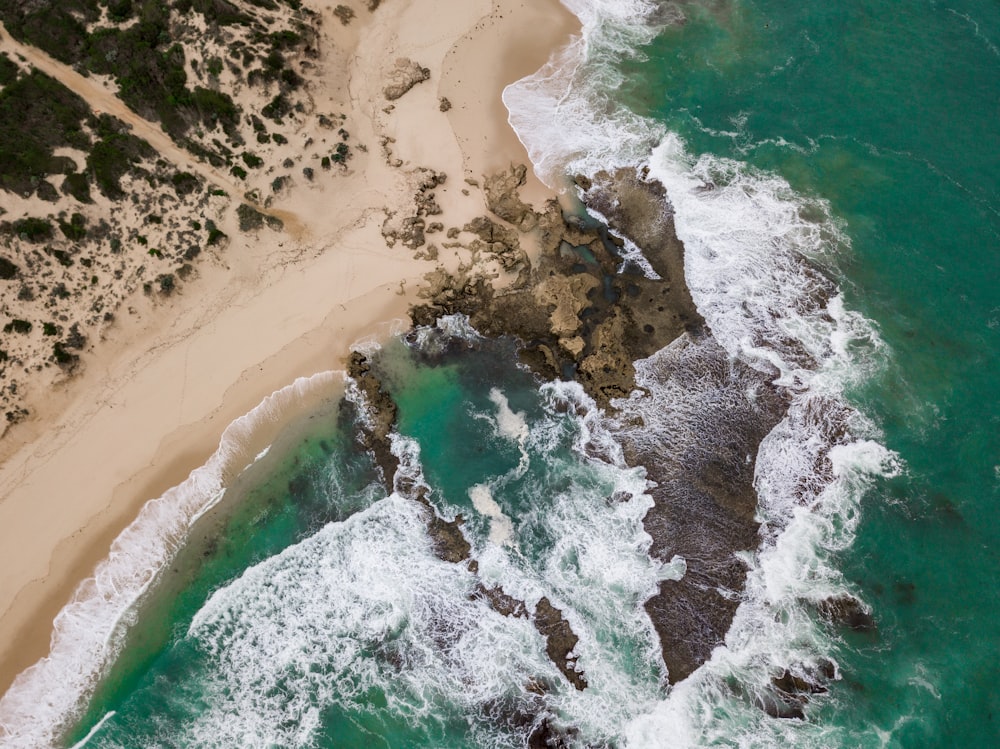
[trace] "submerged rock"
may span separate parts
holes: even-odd
[[[875,632],[877,628],[874,618],[871,614],[857,598],[848,594],[826,598],[816,605],[817,610],[822,617],[833,624],[846,627],[854,631],[867,633]]]

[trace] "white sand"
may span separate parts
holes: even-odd
[[[508,127],[500,95],[503,86],[541,66],[552,49],[574,30],[574,19],[556,1],[480,0],[388,0],[372,16],[356,1],[357,19],[345,30],[323,3],[325,36],[336,37],[337,49],[320,60],[329,66],[349,64],[349,70],[326,70],[330,84],[312,91],[318,109],[348,112],[353,142],[366,144],[367,154],[356,152],[347,175],[318,187],[304,184],[275,203],[292,232],[261,231],[257,241],[234,242],[217,260],[200,264],[200,276],[172,299],[153,308],[138,297],[146,313],[123,320],[86,359],[83,375],[33,401],[34,418],[12,430],[0,445],[0,689],[6,690],[14,676],[46,653],[53,618],[145,502],[177,484],[213,452],[225,427],[268,395],[298,377],[337,367],[353,342],[366,335],[385,336],[388,322],[404,317],[424,274],[433,267],[399,245],[389,250],[380,233],[385,208],[405,211],[411,204],[415,167],[430,167],[450,177],[436,192],[447,226],[458,226],[484,210],[481,195],[462,181],[514,163],[527,163],[527,155]],[[431,69],[431,79],[415,87],[388,112],[381,91],[384,73],[397,57],[408,57]],[[379,145],[382,135],[397,139],[390,147],[403,166],[389,166]],[[447,95],[453,106],[447,114],[439,112],[438,97]],[[171,152],[190,171],[207,169]],[[148,132],[141,133],[160,148],[171,149]],[[533,197],[545,196],[536,181]]]

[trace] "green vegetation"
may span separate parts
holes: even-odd
[[[100,11],[97,0],[58,0],[58,2],[4,3],[0,6],[0,15],[11,36],[40,48],[63,63],[72,64],[80,59],[87,49],[88,40],[85,25],[99,19]]]
[[[0,256],[0,279],[5,280],[10,280],[16,277],[19,271],[18,266],[6,258]]]
[[[238,207],[237,212],[240,230],[244,232],[258,230],[263,226],[265,216],[248,204],[244,203]]]
[[[218,124],[232,138],[238,138],[237,128],[239,117],[239,110],[229,95],[201,87],[196,87],[191,97],[193,105],[197,111],[200,119],[208,128],[213,128]]]
[[[4,54],[0,53],[0,86],[5,86],[15,81],[19,73],[19,66],[11,60]]]
[[[60,229],[66,238],[72,241],[78,241],[86,238],[86,219],[81,213],[73,213],[69,222],[59,221]]]
[[[36,190],[36,194],[39,198],[48,202],[57,202],[59,198],[58,192],[52,184],[46,179],[39,179],[37,185]]]
[[[183,14],[194,10],[204,15],[207,21],[221,26],[230,25],[240,25],[249,26],[253,24],[253,18],[242,12],[227,0],[176,0],[173,7]]]
[[[185,67],[185,55],[182,46],[173,42],[170,29],[171,12],[183,17],[191,13],[200,13],[210,27],[236,25],[261,29],[260,20],[226,0],[86,0],[38,0],[34,2],[0,3],[0,18],[14,37],[42,49],[62,62],[116,78],[123,101],[141,116],[157,121],[179,143],[196,122],[210,129],[219,124],[232,139],[238,139],[237,129],[239,110],[228,95],[202,87],[189,88]],[[300,87],[303,79],[287,65],[284,53],[305,44],[299,31],[285,30],[270,33],[255,31],[253,41],[267,50],[260,59],[261,67],[251,72],[266,81],[279,81],[284,91]],[[17,82],[17,66],[6,58],[0,64],[0,85]],[[262,54],[240,43],[231,50],[248,67]],[[85,27],[100,18],[101,6],[106,6],[108,17],[115,24],[88,34]],[[205,61],[205,70],[215,78],[223,71],[223,61],[215,56]],[[279,118],[291,110],[287,102],[275,101],[267,117]],[[254,6],[272,9],[279,7],[271,0],[250,0]]]
[[[282,118],[287,115],[292,111],[292,107],[290,103],[283,94],[277,94],[269,104],[262,108],[261,114],[270,119],[280,123]]]
[[[121,23],[128,20],[132,17],[134,10],[132,0],[108,0],[107,5],[109,19],[117,23]]]
[[[344,5],[337,5],[334,10],[334,14],[341,22],[345,26],[349,24],[351,20],[355,17],[355,13],[352,8]]]
[[[79,356],[68,352],[64,349],[64,344],[57,342],[53,348],[53,356],[57,364],[67,370],[71,371],[75,368],[79,361]]]
[[[62,267],[71,267],[74,263],[72,257],[69,253],[63,250],[52,248],[46,248],[47,252],[54,256]]]
[[[233,175],[240,179],[246,179],[248,173],[243,168],[235,164],[230,170]]]
[[[22,319],[14,319],[3,327],[3,333],[9,333],[13,332],[21,334],[25,334],[30,333],[33,327],[32,323]]]
[[[49,322],[43,322],[43,335],[48,336],[55,336],[60,335],[62,331],[61,327],[53,323]]]
[[[30,242],[35,243],[46,241],[51,239],[53,235],[53,228],[50,222],[46,219],[29,217],[12,222],[11,228],[14,234]]]
[[[178,196],[185,196],[194,192],[199,187],[199,178],[187,172],[178,172],[172,175],[171,182]]]
[[[228,237],[224,232],[220,230],[212,220],[206,220],[206,228],[208,232],[208,238],[207,242],[211,247],[228,238]]]
[[[160,292],[165,295],[172,293],[176,286],[176,280],[173,272],[159,275],[156,280],[159,286]]]
[[[245,164],[250,168],[258,168],[264,165],[264,160],[252,152],[242,152],[241,157]]]
[[[88,156],[87,164],[99,189],[109,198],[115,200],[124,196],[120,183],[120,178],[132,169],[143,158],[153,158],[156,152],[144,141],[130,134],[122,123],[106,114],[98,118],[92,118],[89,122],[101,138],[94,146]]]
[[[351,155],[349,146],[345,143],[341,143],[336,146],[335,153],[331,155],[331,160],[336,163],[345,164]]]
[[[32,71],[0,89],[0,187],[26,197],[35,192],[38,182],[47,175],[73,171],[75,167],[72,160],[53,156],[53,149],[60,147],[71,147],[88,150],[91,142],[80,125],[89,112],[85,102],[53,79],[37,71]]]
[[[63,192],[72,196],[78,201],[82,203],[91,203],[90,188],[86,175],[74,172],[69,172],[65,177],[62,188]]]

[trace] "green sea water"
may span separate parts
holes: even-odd
[[[647,59],[623,64],[628,82],[620,94],[636,111],[660,120],[684,138],[690,151],[733,158],[782,175],[797,192],[826,198],[851,239],[851,250],[838,264],[847,304],[874,320],[891,353],[883,373],[852,390],[851,399],[880,424],[886,445],[905,461],[905,474],[882,482],[864,498],[857,540],[838,558],[848,578],[874,610],[879,634],[844,639],[837,653],[844,677],[813,719],[836,728],[827,745],[923,747],[993,746],[1000,742],[1000,699],[995,685],[1000,651],[1000,591],[995,580],[1000,554],[1000,188],[1000,5],[982,0],[868,0],[841,2],[743,0],[734,3],[684,4],[688,23],[665,32],[643,51]]]

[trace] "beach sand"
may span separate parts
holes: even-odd
[[[465,183],[514,163],[528,163],[527,155],[508,126],[500,95],[505,85],[541,67],[552,50],[577,29],[575,19],[555,0],[532,3],[508,0],[388,0],[372,15],[357,1],[357,20],[344,27],[325,4],[313,6],[324,15],[326,78],[312,84],[317,107],[347,112],[354,140],[367,145],[368,152],[356,154],[345,177],[319,188],[292,190],[273,206],[302,224],[289,233],[262,229],[258,238],[240,241],[238,231],[223,227],[235,239],[226,250],[198,265],[199,277],[168,300],[155,303],[139,295],[128,302],[138,313],[122,317],[85,361],[84,373],[59,387],[32,395],[32,418],[12,429],[0,443],[0,691],[7,689],[17,674],[46,654],[55,616],[144,504],[180,482],[213,453],[226,426],[295,378],[338,367],[352,344],[367,336],[383,339],[415,299],[424,274],[436,267],[402,246],[388,248],[380,230],[387,211],[410,208],[421,166],[449,175],[435,195],[448,225],[458,226],[484,211],[481,193]],[[398,57],[410,58],[430,69],[432,76],[390,106],[382,94],[386,74]],[[540,182],[532,181],[526,195],[537,201],[549,195]],[[441,259],[445,265],[462,261],[457,253]],[[446,96],[453,108],[443,113],[438,102]],[[378,145],[390,137],[391,155]]]

